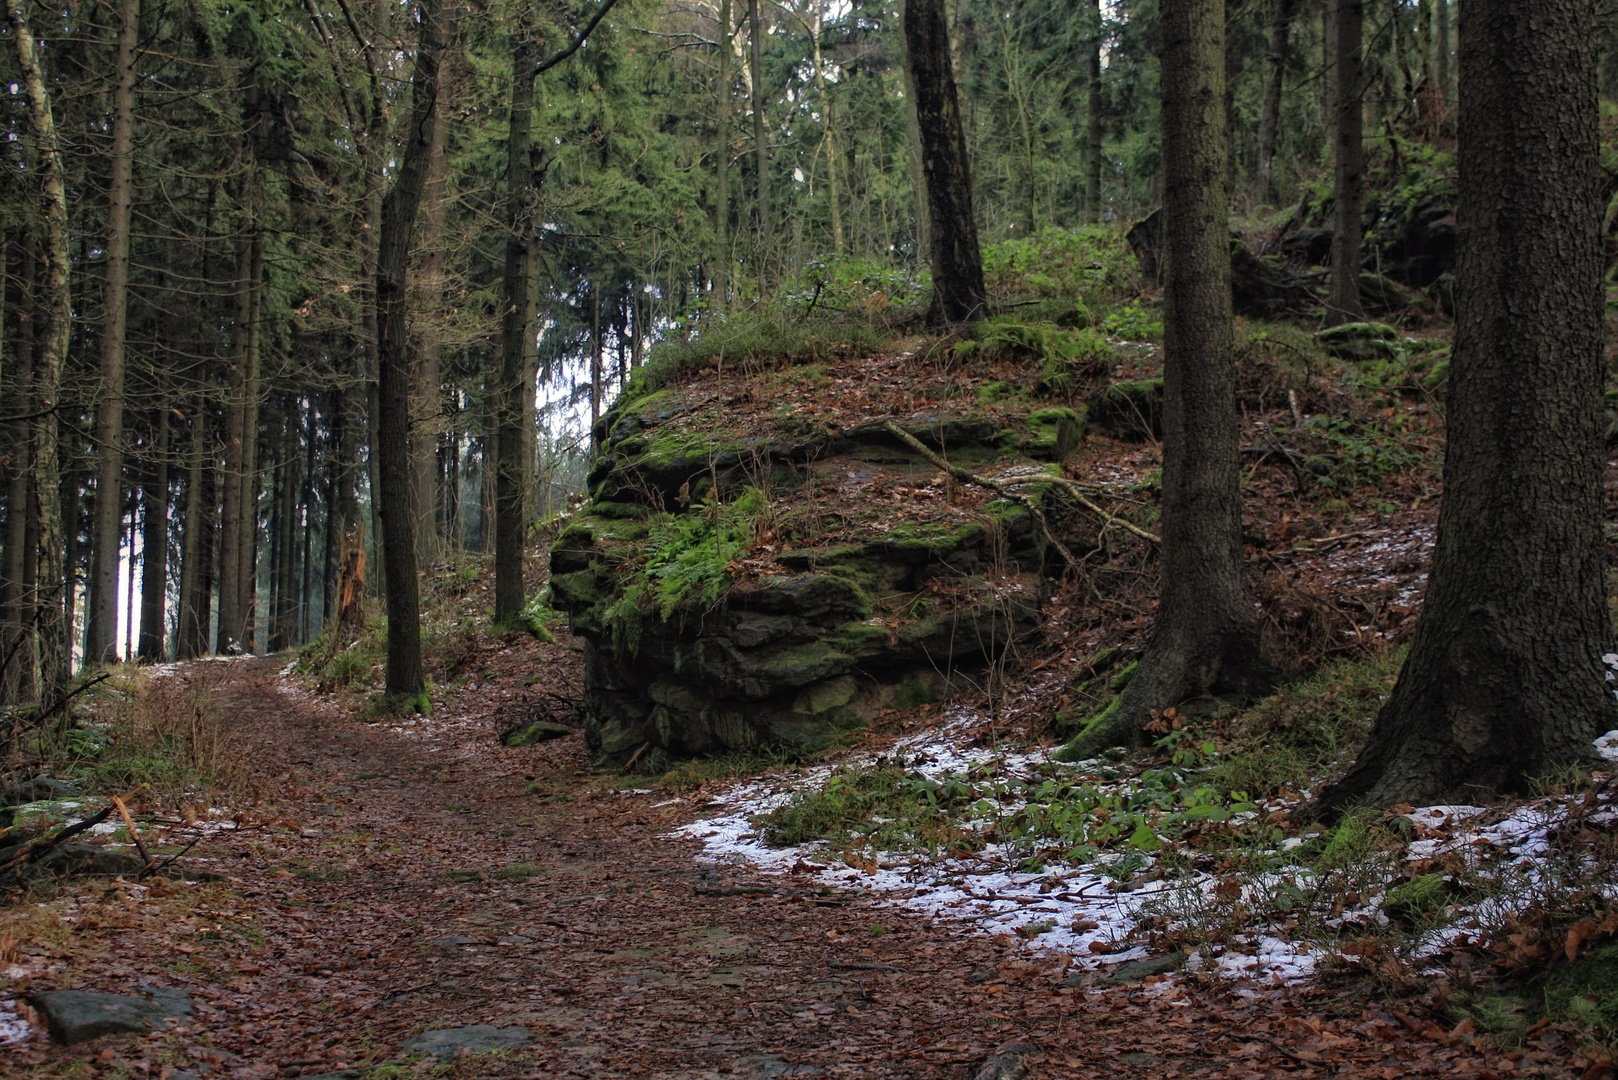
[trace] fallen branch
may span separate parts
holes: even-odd
[[[903,967],[884,963],[862,962],[844,962],[830,959],[827,966],[833,969],[867,971],[902,972],[908,971]]]
[[[15,871],[25,862],[32,861],[68,839],[90,829],[106,820],[114,811],[114,807],[108,806],[98,814],[67,826],[50,839],[32,844],[11,858],[4,866],[0,866],[0,875]]]
[[[1050,482],[1070,493],[1080,505],[1101,517],[1109,524],[1118,526],[1133,534],[1154,544],[1162,544],[1160,537],[1106,511],[1083,494],[1081,485],[1064,477],[1051,476],[1047,478],[1042,478],[1040,482]]]
[[[959,481],[988,489],[1001,497],[1025,507],[1031,514],[1051,544],[1056,547],[1070,568],[1078,572],[1081,568],[1080,563],[1055,534],[1040,508],[1031,500],[994,481],[977,475],[950,463],[890,420],[884,420],[880,426],[923,457],[937,468]]]
[[[185,848],[171,856],[159,864],[155,865],[150,864],[137,876],[137,880],[158,874],[165,870],[179,859],[185,855],[206,837],[198,834]]]

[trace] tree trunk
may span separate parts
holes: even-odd
[[[760,0],[748,0],[748,12],[750,32],[750,64],[757,189],[757,246],[755,252],[761,294],[767,283],[767,263],[772,241],[769,189],[769,156],[765,117],[765,98],[762,80],[762,23],[760,13]]]
[[[165,618],[167,581],[169,488],[169,412],[167,408],[155,409],[153,438],[142,496],[144,518],[143,523],[140,631],[138,655],[143,662],[161,662],[167,651]]]
[[[37,543],[29,524],[36,519],[29,509],[34,498],[30,424],[25,419],[8,424],[11,458],[8,476],[5,552],[4,607],[6,618],[5,656],[11,657],[5,669],[2,700],[9,704],[31,702],[35,694],[34,600],[33,579],[27,572],[31,547]],[[26,415],[37,408],[33,374],[35,328],[33,314],[38,262],[32,230],[23,230],[19,239],[22,266],[17,285],[17,300],[11,377],[6,382],[7,400],[14,403],[16,413]],[[7,283],[0,279],[0,297]]]
[[[513,84],[509,124],[507,175],[508,230],[505,258],[506,305],[502,330],[501,366],[495,390],[498,439],[496,454],[494,536],[495,568],[494,619],[499,624],[515,618],[527,600],[523,580],[524,506],[530,471],[524,451],[522,394],[534,341],[534,310],[530,301],[536,224],[533,219],[536,167],[531,139],[535,61],[531,42],[518,41],[513,49]]]
[[[1334,215],[1330,286],[1325,315],[1328,326],[1365,319],[1359,293],[1359,278],[1361,267],[1363,178],[1364,173],[1362,35],[1365,0],[1331,0],[1335,35],[1335,84],[1333,141],[1335,162]]]
[[[1441,510],[1432,572],[1412,645],[1393,693],[1379,715],[1370,741],[1347,776],[1324,795],[1325,804],[1470,803],[1529,790],[1533,779],[1595,757],[1590,741],[1615,725],[1611,672],[1602,666],[1613,637],[1606,604],[1603,528],[1604,426],[1602,403],[1604,336],[1596,19],[1593,0],[1469,0],[1461,30],[1457,310]]]
[[[199,392],[192,399],[191,438],[188,450],[185,490],[185,508],[182,528],[181,575],[178,597],[180,606],[175,638],[176,659],[189,659],[204,652],[210,614],[209,602],[211,582],[213,497],[208,479],[213,474],[208,452],[210,419],[202,396]]]
[[[910,163],[914,204],[916,259],[932,260],[932,234],[930,200],[928,193],[923,144],[916,94],[909,79],[910,66],[908,49],[901,33],[900,42],[905,81],[903,95],[906,102],[907,127],[909,135]],[[909,0],[901,0],[901,21],[909,6]]]
[[[1434,0],[1435,10],[1435,63],[1438,86],[1439,112],[1441,123],[1448,113],[1448,102],[1455,99],[1451,76],[1450,51],[1451,34],[1448,0]]]
[[[123,422],[132,178],[132,139],[136,51],[139,43],[140,0],[122,0],[116,54],[116,76],[108,195],[109,203],[100,382],[96,411],[98,466],[92,526],[92,565],[90,599],[87,612],[86,661],[95,665],[117,661],[119,545],[123,487]]]
[[[949,39],[942,0],[907,0],[904,15],[904,32],[912,93],[915,98],[930,210],[932,244],[931,259],[934,286],[930,314],[935,322],[962,323],[987,314],[987,298],[973,204],[973,194],[965,139],[950,56]]]
[[[1104,24],[1100,0],[1090,0],[1087,58],[1088,66],[1086,188],[1086,222],[1097,225],[1101,219],[1102,141],[1102,54],[1104,42]]]
[[[438,559],[442,545],[438,525],[437,455],[438,435],[442,428],[441,330],[447,314],[444,241],[448,205],[447,116],[442,108],[435,113],[423,199],[420,246],[422,254],[418,291],[421,301],[415,340],[415,419],[412,426],[413,480],[418,511],[417,530],[417,558],[420,565],[429,565]],[[451,43],[455,34],[453,4],[444,12],[442,37]],[[447,78],[442,78],[439,93],[447,97],[450,91]]]
[[[732,0],[721,0],[719,22],[718,76],[716,82],[716,105],[718,124],[715,153],[715,224],[716,248],[713,260],[713,274],[714,310],[727,311],[732,261],[729,234],[730,215],[729,168],[731,147],[732,89],[731,61],[734,44],[734,30]]]
[[[1273,162],[1279,128],[1279,117],[1285,73],[1289,61],[1291,29],[1301,0],[1274,0],[1266,62],[1266,80],[1257,139],[1257,155],[1254,191],[1260,202],[1269,203],[1277,197],[1273,174]]]
[[[416,517],[410,485],[409,407],[409,352],[406,338],[407,272],[412,235],[425,183],[437,102],[439,39],[437,0],[422,0],[418,7],[420,22],[412,76],[412,107],[406,145],[394,184],[384,200],[377,263],[377,290],[379,329],[379,428],[376,448],[381,474],[380,509],[386,535],[383,547],[388,613],[388,640],[385,693],[401,706],[416,705],[425,688],[421,654],[418,581],[413,532]]]
[[[1247,590],[1242,525],[1230,269],[1224,99],[1224,0],[1185,0],[1164,7],[1162,26],[1165,296],[1164,429],[1160,604],[1143,659],[1114,708],[1079,736],[1070,752],[1081,755],[1121,742],[1142,743],[1151,714],[1206,692],[1258,692],[1267,682]]]
[[[37,615],[42,698],[55,703],[66,691],[70,677],[69,625],[64,615],[64,541],[60,495],[60,424],[56,407],[70,339],[72,304],[70,289],[70,240],[64,170],[46,81],[27,15],[25,0],[7,0],[7,14],[29,105],[37,163],[39,211],[44,227],[43,332],[39,335],[35,371],[36,404],[44,413],[33,420],[33,443],[39,526],[37,582],[43,582]]]

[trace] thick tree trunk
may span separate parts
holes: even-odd
[[[965,138],[950,56],[949,38],[942,0],[906,0],[904,28],[911,91],[914,96],[930,207],[931,259],[934,287],[930,313],[937,322],[958,323],[987,315],[987,298],[973,204],[973,193]]]
[[[1335,85],[1333,141],[1335,162],[1334,217],[1330,286],[1325,315],[1328,325],[1365,319],[1358,288],[1361,265],[1363,182],[1364,174],[1362,36],[1365,0],[1331,0],[1335,35]]]
[[[1604,425],[1602,406],[1604,336],[1596,19],[1593,0],[1469,0],[1461,29],[1457,313],[1442,504],[1432,571],[1410,653],[1367,746],[1346,778],[1324,795],[1325,804],[1473,803],[1528,790],[1533,779],[1595,756],[1590,741],[1617,724],[1603,659],[1613,639],[1606,603],[1603,528]]]
[[[416,517],[410,485],[409,408],[409,355],[406,337],[407,271],[412,236],[426,178],[437,100],[440,35],[436,0],[422,0],[418,7],[420,22],[412,78],[412,109],[405,148],[395,182],[384,200],[377,263],[377,287],[379,330],[379,436],[376,447],[381,476],[380,504],[386,536],[383,547],[388,611],[386,694],[402,705],[424,693],[425,685],[421,653],[417,567],[413,534]]]
[[[60,498],[60,423],[56,408],[70,339],[72,302],[70,291],[70,240],[64,170],[46,81],[27,15],[25,0],[7,0],[6,8],[31,117],[36,154],[39,209],[44,228],[43,326],[37,342],[35,370],[36,405],[44,413],[33,420],[33,442],[38,514],[38,639],[42,698],[53,703],[66,692],[70,676],[69,626],[64,610],[65,549]]]
[[[155,410],[151,449],[142,493],[143,519],[140,632],[137,655],[144,662],[160,662],[166,654],[166,627],[165,623],[168,557],[169,469],[169,412],[166,407]]]
[[[92,571],[86,635],[86,662],[111,663],[117,660],[118,571],[123,485],[123,422],[131,205],[135,56],[139,41],[140,0],[122,0],[116,54],[116,75],[108,199],[109,204],[100,382],[96,406],[97,480],[92,525]]]
[[[1160,604],[1143,659],[1113,710],[1077,738],[1070,752],[1084,754],[1121,742],[1141,743],[1152,713],[1206,692],[1256,693],[1267,681],[1246,586],[1239,465],[1239,430],[1235,393],[1224,101],[1224,0],[1185,0],[1164,7],[1162,27],[1165,276],[1164,445]]]
[[[1291,29],[1301,0],[1273,0],[1273,10],[1266,60],[1265,87],[1257,139],[1257,154],[1254,190],[1258,199],[1265,203],[1273,202],[1276,192],[1273,175],[1273,162],[1279,130],[1279,117],[1285,72],[1289,62]]]
[[[522,397],[535,341],[531,285],[537,233],[532,218],[537,170],[531,140],[535,62],[531,42],[516,43],[513,54],[513,84],[509,124],[507,175],[508,231],[505,258],[506,305],[502,330],[500,369],[495,391],[498,438],[496,458],[494,542],[495,562],[494,617],[497,624],[515,618],[526,601],[522,572],[525,525],[524,505],[531,467],[524,452],[523,417],[526,411]]]

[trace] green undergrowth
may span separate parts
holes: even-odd
[[[1086,365],[1111,363],[1112,350],[1103,334],[1083,326],[1069,327],[1050,322],[1030,322],[1011,316],[998,316],[973,325],[971,338],[954,344],[952,352],[955,359],[1015,360],[1038,365],[1038,389],[1048,393],[1069,394],[1075,390],[1078,377]]]
[[[889,342],[892,333],[874,321],[855,319],[800,322],[767,316],[739,315],[710,319],[690,341],[671,337],[653,348],[645,364],[638,369],[620,397],[620,403],[627,403],[685,379],[700,371],[723,366],[743,371],[784,364],[807,364],[866,354]]]
[[[986,246],[983,253],[985,280],[993,301],[1002,304],[1047,299],[1077,301],[1092,311],[1113,307],[1138,290],[1139,278],[1137,263],[1120,230],[1109,226],[1091,226],[1068,229],[1049,227],[1030,237],[1010,240]]]
[[[221,714],[214,699],[215,671],[205,667],[186,675],[159,679],[128,665],[118,667],[74,700],[77,706],[71,718],[59,713],[38,724],[28,714],[14,715],[13,763],[25,763],[25,775],[42,773],[73,782],[91,793],[122,794],[142,789],[175,805],[229,789],[239,781],[243,767],[242,748]],[[0,787],[10,780],[0,775]]]
[[[644,557],[624,569],[629,579],[603,616],[617,650],[625,656],[638,652],[640,622],[646,610],[653,610],[665,621],[684,607],[711,608],[731,581],[730,563],[751,548],[761,528],[769,526],[770,504],[767,496],[751,486],[730,504],[709,497],[696,513],[662,515],[652,522],[643,548]]]

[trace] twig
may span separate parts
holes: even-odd
[[[574,40],[566,47],[551,57],[537,64],[532,73],[535,77],[571,57],[584,43],[596,27],[617,2],[617,0],[604,0],[603,4]]]
[[[1109,524],[1118,526],[1152,543],[1161,544],[1161,537],[1141,528],[1126,520],[1112,515],[1090,500],[1082,492],[1082,486],[1076,482],[1063,477],[1041,477],[1040,482],[1050,482],[1070,493],[1080,505],[1101,517]]]
[[[629,773],[633,768],[643,753],[650,747],[649,741],[643,744],[631,757],[625,764],[622,770],[623,775]]]
[[[146,865],[146,869],[150,870],[153,861],[146,849],[141,839],[137,829],[122,799],[114,796],[112,800],[114,806],[122,818],[143,861]]]
[[[834,969],[868,971],[907,972],[906,968],[890,964],[866,962],[844,962],[830,959],[827,966]]]
[[[141,871],[137,878],[139,880],[155,875],[166,869],[180,858],[185,855],[206,837],[200,834],[179,852],[171,856],[160,864],[154,865],[149,865]]]
[[[951,464],[889,419],[881,423],[882,428],[921,455],[933,465],[959,481],[983,487],[1028,509],[1052,545],[1056,547],[1070,568],[1076,572],[1082,569],[1080,563],[1055,534],[1041,510],[1032,500],[1011,491],[1003,485]]]

